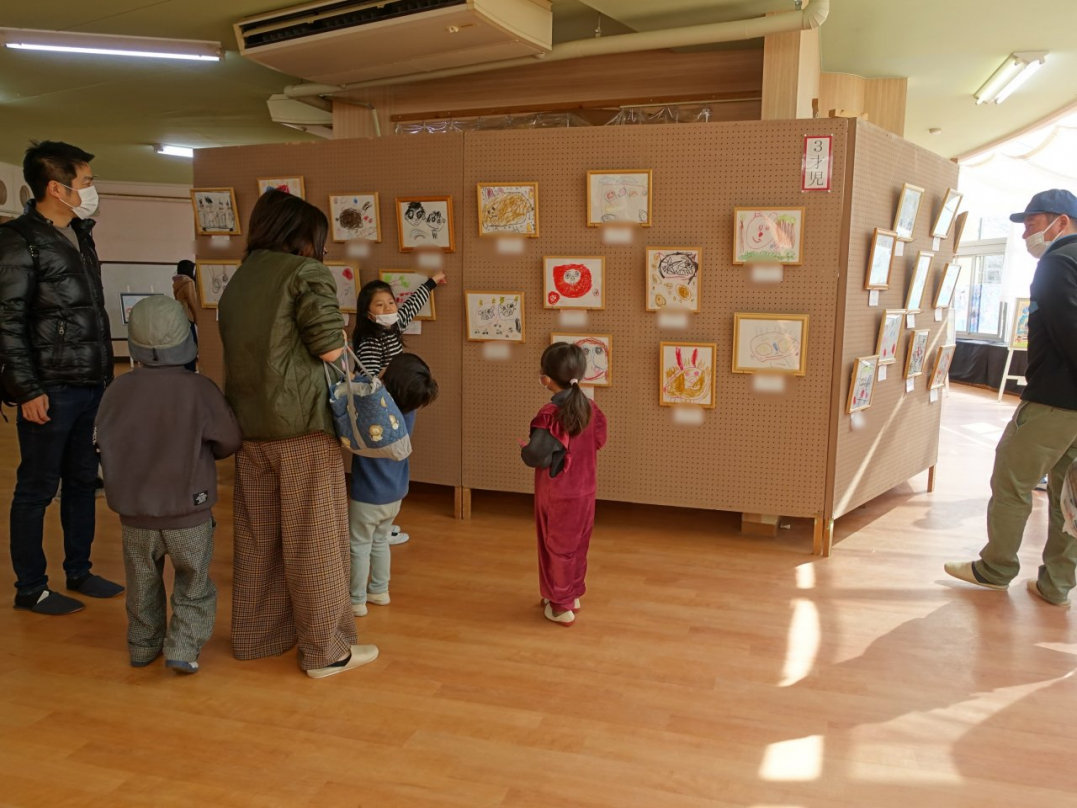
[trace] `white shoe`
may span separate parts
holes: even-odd
[[[346,665],[335,667],[330,666],[321,668],[306,670],[308,677],[317,679],[326,677],[351,670],[374,661],[379,656],[379,651],[376,645],[352,645],[350,649],[351,655]]]
[[[559,615],[554,616],[552,605],[548,602],[544,608],[544,615],[546,619],[566,627],[571,626],[574,622],[575,616],[572,611],[566,611]]]
[[[375,593],[367,592],[367,602],[377,605],[390,605],[390,597],[388,592],[382,593]]]
[[[575,611],[582,609],[581,603],[579,598],[574,599],[572,610]],[[545,606],[550,603],[549,599],[543,598],[542,601],[542,605]]]
[[[362,604],[352,604],[352,611],[354,616],[361,617],[368,615],[368,610],[366,604],[364,603]]]
[[[402,532],[401,528],[397,525],[392,525],[390,535],[386,543],[391,546],[405,543],[409,541],[410,537],[409,533]]]
[[[1056,602],[1048,600],[1041,591],[1038,585],[1038,581],[1035,579],[1029,579],[1027,582],[1027,587],[1030,592],[1051,605],[1061,608],[1069,608],[1071,603],[1068,599],[1061,602]]]
[[[976,578],[973,569],[973,562],[946,562],[944,565],[945,572],[953,577],[971,584],[981,587],[994,590],[1006,590],[1009,584],[999,585],[980,581]]]

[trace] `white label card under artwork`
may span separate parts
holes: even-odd
[[[872,290],[869,292],[868,305],[870,307],[877,307],[879,304],[879,290]]]
[[[417,251],[417,264],[420,268],[437,270],[442,268],[444,261],[444,256],[442,252],[429,250]]]
[[[905,242],[901,240],[898,240],[895,245],[894,254],[895,257],[900,257],[904,255],[904,250]]]
[[[483,343],[482,354],[484,359],[499,361],[507,360],[511,358],[511,352],[509,343],[492,341]]]
[[[887,365],[880,365],[878,369],[877,376],[877,381],[881,382],[886,380],[887,376]]]
[[[521,237],[504,236],[496,238],[496,252],[500,255],[520,255],[525,253],[525,239]]]
[[[914,391],[915,387],[915,377],[906,380],[905,389],[907,393]]]
[[[866,420],[864,414],[861,412],[857,412],[850,415],[850,430],[854,431],[863,428],[866,424]]]
[[[916,327],[916,323],[915,314],[907,314],[906,319],[906,329],[913,329]]]
[[[929,402],[934,403],[938,401],[938,392],[939,394],[938,388],[934,388],[929,391]]]
[[[672,408],[672,419],[675,424],[682,425],[697,426],[703,424],[705,419],[705,414],[704,409],[700,407],[684,406],[676,406]]]
[[[611,225],[602,226],[602,234],[603,243],[607,245],[629,245],[633,243],[634,237],[634,232],[633,228],[627,226]]]
[[[418,320],[414,320],[401,332],[406,335],[422,335],[422,321]]]
[[[936,252],[940,249],[941,245],[941,239],[938,237],[934,237],[932,244],[932,251]]]
[[[687,329],[689,322],[689,315],[687,312],[669,311],[658,312],[657,320],[659,329]]]
[[[564,309],[559,312],[559,325],[563,328],[582,328],[587,326],[588,319],[586,310],[576,310]]]
[[[752,265],[750,273],[751,280],[756,283],[781,283],[784,277],[784,266],[779,264],[771,265],[763,265]]]
[[[943,319],[943,314],[944,310],[940,308],[936,308],[934,311],[934,320],[937,322],[941,322]]]
[[[370,242],[366,240],[356,240],[347,243],[346,248],[346,253],[349,258],[358,259],[365,259],[370,257],[371,253],[371,249]]]
[[[223,249],[228,247],[230,243],[230,237],[228,236],[215,235],[210,237],[210,247],[213,249]]]
[[[786,376],[777,374],[767,373],[756,373],[751,376],[753,390],[758,393],[783,393],[786,388]]]

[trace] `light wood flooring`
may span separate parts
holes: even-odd
[[[299,674],[292,654],[257,662],[236,662],[229,649],[231,557],[230,473],[223,481],[214,574],[220,593],[216,633],[202,654],[202,673],[184,679],[158,666],[136,671],[126,665],[124,600],[93,602],[80,614],[53,619],[15,611],[0,601],[0,806],[426,806],[863,808],[1077,806],[1077,638],[1072,615],[1032,599],[1021,584],[1004,593],[976,590],[945,578],[944,560],[972,558],[981,546],[993,445],[1017,400],[996,404],[990,393],[955,386],[946,399],[937,491],[927,496],[923,474],[838,522],[833,558],[811,557],[811,523],[800,520],[774,540],[739,536],[737,515],[600,503],[584,609],[571,630],[545,622],[539,612],[529,498],[476,492],[471,522],[453,520],[451,490],[416,487],[399,521],[414,539],[393,549],[392,604],[359,619],[360,641],[377,643],[383,656],[366,668],[318,682]],[[122,581],[118,522],[99,499],[95,570]],[[14,425],[0,423],[0,488],[6,509],[17,457]],[[1022,561],[1033,575],[1045,527],[1045,498],[1038,493]],[[54,583],[62,584],[58,512],[50,508],[47,545]],[[14,594],[7,558],[0,563],[0,593]]]

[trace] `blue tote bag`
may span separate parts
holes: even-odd
[[[412,446],[402,412],[378,377],[367,372],[351,348],[347,347],[340,360],[340,364],[325,362],[324,366],[329,392],[329,402],[337,434],[343,448],[356,455],[397,460],[403,460],[411,454]]]

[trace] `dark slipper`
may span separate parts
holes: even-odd
[[[105,599],[115,597],[124,592],[124,587],[95,574],[87,574],[80,579],[67,579],[66,588],[70,591],[76,591],[89,597]]]
[[[130,662],[131,667],[136,668],[143,668],[148,666],[158,659],[162,653],[159,649],[151,658],[143,660],[137,660],[132,658]]]
[[[83,603],[77,600],[47,589],[30,596],[16,596],[15,605],[16,610],[24,610],[39,614],[57,616],[70,614],[80,611],[85,608]]]

